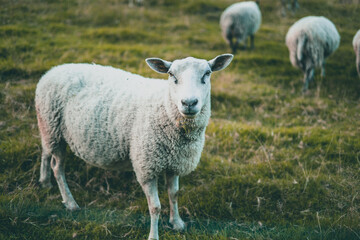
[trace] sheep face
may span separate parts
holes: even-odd
[[[176,105],[179,112],[184,118],[191,119],[195,118],[200,113],[202,109],[210,100],[210,88],[211,90],[210,77],[212,72],[221,70],[228,66],[234,56],[230,54],[223,54],[209,61],[189,57],[184,59],[176,60],[173,62],[169,62],[161,59],[155,58],[146,59],[146,61],[151,68],[156,71],[162,73],[169,73],[169,89],[170,101]]]
[[[202,108],[207,101],[210,95],[210,81],[211,69],[207,61],[191,58],[187,58],[183,60],[178,60],[174,61],[168,71],[169,77],[169,87],[170,99],[177,107],[181,115],[186,118],[195,118]]]

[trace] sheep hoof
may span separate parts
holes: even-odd
[[[185,228],[185,222],[184,224],[183,220],[179,219],[174,219],[176,220],[170,220],[170,222],[172,225],[174,230],[179,231],[183,231]]]
[[[44,188],[48,189],[52,188],[52,185],[50,181],[39,181],[40,184],[42,188]]]
[[[67,210],[71,211],[75,211],[80,210],[80,208],[76,202],[70,203],[72,202],[68,203],[70,202],[65,203],[67,202],[64,203],[63,201],[63,203],[65,206]]]
[[[149,237],[148,240],[158,240],[160,238],[157,238]]]
[[[246,51],[247,49],[247,47],[245,46],[241,46],[238,48],[242,51]]]
[[[310,90],[306,89],[307,90],[303,90],[302,95],[305,97],[309,97],[313,94],[312,93]]]

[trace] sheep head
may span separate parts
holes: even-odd
[[[233,58],[233,54],[223,54],[209,61],[190,57],[183,59],[176,60],[172,62],[166,61],[159,58],[150,58],[146,59],[147,64],[156,72],[169,74],[169,82],[170,100],[176,105],[179,112],[185,119],[194,119],[206,103],[207,104],[210,100],[210,88],[211,90],[210,78],[212,72],[221,70],[227,67]]]

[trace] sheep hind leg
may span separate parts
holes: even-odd
[[[67,209],[72,211],[80,209],[80,208],[74,199],[69,189],[67,182],[65,178],[64,166],[65,154],[66,150],[65,147],[62,148],[54,152],[51,161],[51,167],[53,170],[54,175],[60,190],[61,195],[63,200],[63,203]]]
[[[310,67],[311,68],[307,68],[304,75],[304,81],[303,92],[305,93],[308,89],[309,83],[313,80],[314,76],[314,68]]]
[[[324,78],[326,73],[325,68],[325,60],[324,60],[321,67],[321,77]]]
[[[229,42],[230,46],[231,49],[233,54],[237,53],[236,52],[236,43],[233,43],[232,38]]]
[[[299,4],[297,0],[293,0],[292,6],[293,12],[294,12],[299,9],[300,5],[299,7]]]
[[[248,39],[246,35],[242,41],[241,42],[241,39],[238,38],[237,40],[237,44],[241,45],[239,44],[242,42],[243,44],[243,45],[240,49],[245,51],[246,49],[247,51],[247,43]]]
[[[232,42],[231,50],[232,48],[232,53],[235,54],[236,54],[237,50],[237,45],[238,45],[236,41],[233,43]]]
[[[360,48],[359,48],[357,53],[356,60],[356,66],[359,77],[360,77]]]
[[[252,51],[255,47],[254,46],[254,35],[250,35],[250,48]]]
[[[50,161],[52,156],[51,153],[49,141],[50,141],[48,137],[50,135],[46,132],[48,128],[47,125],[39,113],[38,107],[36,107],[37,111],[37,116],[39,129],[41,138],[42,154],[41,158],[40,175],[39,182],[41,186],[47,188],[51,188],[52,186],[50,179],[51,177]]]
[[[50,179],[51,177],[51,168],[50,166],[51,154],[48,150],[43,147],[42,155],[41,160],[40,173],[40,177],[39,182],[43,188],[51,188],[52,186]]]
[[[143,184],[141,184],[142,187],[147,199],[149,211],[151,219],[151,224],[149,236],[148,238],[149,240],[154,239],[158,240],[159,239],[158,228],[158,223],[161,210],[161,206],[160,201],[158,195],[158,191],[157,180],[156,178]]]
[[[172,224],[174,229],[177,230],[182,230],[185,228],[185,224],[181,218],[178,211],[178,205],[177,198],[179,187],[179,176],[178,176],[171,174],[167,174],[166,176],[168,193],[170,206],[170,218],[169,222]]]
[[[228,42],[233,54],[237,53],[236,52],[236,40],[234,44],[233,40],[233,36],[230,34],[228,34],[227,37]]]
[[[282,6],[281,10],[281,14],[284,18],[286,15],[286,6],[287,8],[286,4],[287,6],[287,1],[285,0],[281,0],[281,4]]]

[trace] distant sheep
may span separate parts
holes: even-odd
[[[171,62],[156,58],[145,59],[149,66],[157,72],[169,74],[169,80],[151,79],[107,66],[84,64],[67,64],[54,67],[41,78],[37,86],[35,101],[42,146],[42,154],[40,174],[40,184],[50,187],[51,167],[59,187],[65,207],[70,210],[79,209],[67,185],[64,172],[66,145],[79,157],[92,165],[107,169],[124,171],[133,170],[147,198],[151,220],[149,239],[158,239],[158,223],[161,207],[158,195],[157,181],[159,176],[165,172],[170,203],[170,222],[176,230],[184,229],[184,223],[178,214],[177,195],[179,187],[179,177],[188,174],[194,170],[199,162],[205,139],[205,131],[210,115],[210,76],[212,72],[224,69],[234,57],[230,54],[223,54],[209,61],[189,57]]]
[[[304,81],[303,92],[307,91],[309,83],[314,79],[314,71],[316,67],[322,67],[321,76],[325,77],[325,60],[338,48],[340,41],[340,36],[335,26],[331,21],[324,17],[309,16],[301,19],[291,26],[286,36],[286,44],[289,50],[290,60],[293,66],[300,68],[304,73]]]
[[[143,5],[143,0],[129,0],[129,4],[128,2],[129,7],[134,7],[136,5],[140,6]]]
[[[282,10],[282,15],[285,16],[286,14],[286,10],[288,9],[292,11],[293,12],[295,12],[298,8],[299,10],[299,4],[297,0],[281,0]]]
[[[245,50],[247,46],[247,37],[250,36],[251,42],[251,49],[255,48],[254,47],[254,35],[258,30],[260,26],[261,22],[261,13],[257,3],[251,1],[242,2],[236,3],[232,5],[225,9],[221,16],[220,20],[220,24],[222,35],[225,40],[230,46],[233,53],[236,53],[237,47],[241,41],[244,43]]]
[[[356,67],[358,72],[359,78],[360,76],[360,30],[358,30],[358,31],[354,37],[353,40],[353,46],[356,56]]]

